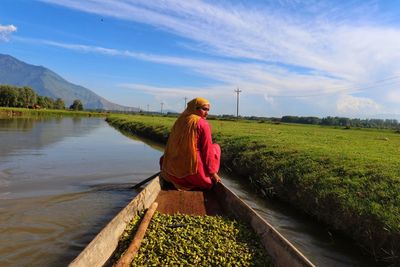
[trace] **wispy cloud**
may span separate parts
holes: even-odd
[[[316,75],[312,76],[305,74],[289,72],[286,68],[271,64],[266,64],[261,62],[247,63],[243,63],[226,59],[216,60],[210,60],[190,58],[176,57],[142,53],[126,50],[120,50],[116,49],[78,44],[71,44],[45,40],[18,38],[19,41],[34,43],[38,43],[86,53],[93,53],[111,56],[128,57],[133,59],[188,68],[195,72],[199,73],[220,82],[224,83],[224,86],[218,86],[218,91],[214,85],[207,88],[208,92],[218,92],[225,88],[231,88],[239,87],[246,88],[247,92],[251,93],[266,94],[270,97],[311,97],[317,95],[322,95],[347,92],[350,93],[360,89],[352,87],[350,83],[323,75]]]
[[[187,2],[177,1],[107,1],[95,0],[91,1],[53,0],[45,0],[47,2],[89,12],[152,25],[193,41],[192,45],[197,45],[204,51],[226,57],[260,60],[268,62],[288,64],[294,72],[297,66],[308,68],[319,72],[326,73],[333,77],[351,79],[370,76],[365,67],[372,69],[377,65],[393,65],[387,60],[399,57],[400,35],[400,29],[379,25],[372,25],[366,24],[362,21],[349,21],[349,17],[358,11],[367,11],[366,7],[371,8],[371,2],[367,3],[358,2],[357,8],[345,4],[333,7],[328,5],[303,4],[299,5],[296,1],[285,1],[287,6],[299,8],[308,12],[308,16],[294,15],[302,13],[287,13],[284,8],[278,9],[272,9],[265,7],[258,9],[246,6],[218,2],[220,5],[196,0]],[[373,55],[367,61],[365,55]],[[349,6],[351,11],[346,11]]]
[[[346,95],[336,107],[338,112],[350,111],[351,105],[354,104],[354,112],[368,106],[374,110],[380,105],[365,98],[350,96],[357,92],[393,89],[393,85],[370,85],[384,77],[396,77],[400,72],[400,27],[388,24],[392,15],[388,12],[382,14],[378,1],[348,1],[344,2],[298,1],[272,1],[263,5],[257,5],[226,1],[211,2],[198,0],[186,1],[175,0],[167,1],[158,0],[116,1],[93,0],[89,1],[61,0],[41,0],[44,2],[94,14],[147,24],[184,38],[186,42],[185,47],[190,47],[219,59],[209,61],[190,58],[183,58],[116,50],[107,48],[71,44],[47,43],[64,48],[110,55],[131,57],[136,59],[172,65],[188,67],[194,71],[234,87],[239,86],[253,93],[264,94],[266,99],[281,97],[308,97],[337,94]],[[394,81],[395,85],[400,86],[400,79]],[[386,101],[383,97],[379,101]]]
[[[1,25],[0,23],[0,41],[8,41],[9,39],[9,37],[12,33],[17,31],[17,27],[16,27],[13,25]]]

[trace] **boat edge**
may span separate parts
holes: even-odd
[[[268,222],[259,215],[258,213],[242,200],[233,192],[222,183],[215,187],[215,189],[219,198],[223,201],[228,203],[228,206],[231,206],[235,208],[228,210],[241,220],[247,222],[253,229],[260,238],[265,249],[272,259],[275,266],[280,267],[280,266],[285,267],[289,266],[293,267],[300,266],[315,267],[315,265],[306,257],[288,240]]]
[[[133,219],[133,217],[141,211],[148,208],[155,200],[160,190],[161,190],[159,176],[157,176],[154,180],[149,183],[142,191],[111,220],[95,237],[73,261],[67,266],[72,267],[85,267],[89,266],[94,267],[99,267],[104,266],[115,250],[121,235],[126,228],[128,223]]]

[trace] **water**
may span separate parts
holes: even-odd
[[[161,152],[142,142],[128,138],[112,128],[102,118],[70,118],[56,119],[35,119],[0,119],[0,232],[1,236],[0,247],[0,266],[66,266],[85,246],[107,222],[138,193],[128,188],[158,171],[158,162]]]

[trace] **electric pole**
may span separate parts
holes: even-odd
[[[147,104],[147,113],[149,113],[149,104]]]
[[[233,91],[237,93],[237,112],[236,116],[238,119],[239,115],[239,93],[243,91],[239,90],[239,88],[238,88],[235,90]]]
[[[163,107],[164,103],[162,101],[161,103],[161,115],[163,112]]]

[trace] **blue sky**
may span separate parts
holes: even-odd
[[[182,111],[186,97],[190,99],[197,96],[207,97],[211,102],[212,114],[236,114],[236,87],[241,90],[239,111],[240,115],[271,116],[295,115],[302,116],[342,116],[364,118],[400,118],[400,1],[383,0],[379,1],[322,1],[312,0],[230,1],[90,0],[44,0],[40,1],[16,0],[0,0],[0,53],[8,54],[28,63],[47,67],[59,74],[70,82],[84,86],[111,101],[123,105],[159,111],[162,103],[164,109]]]

